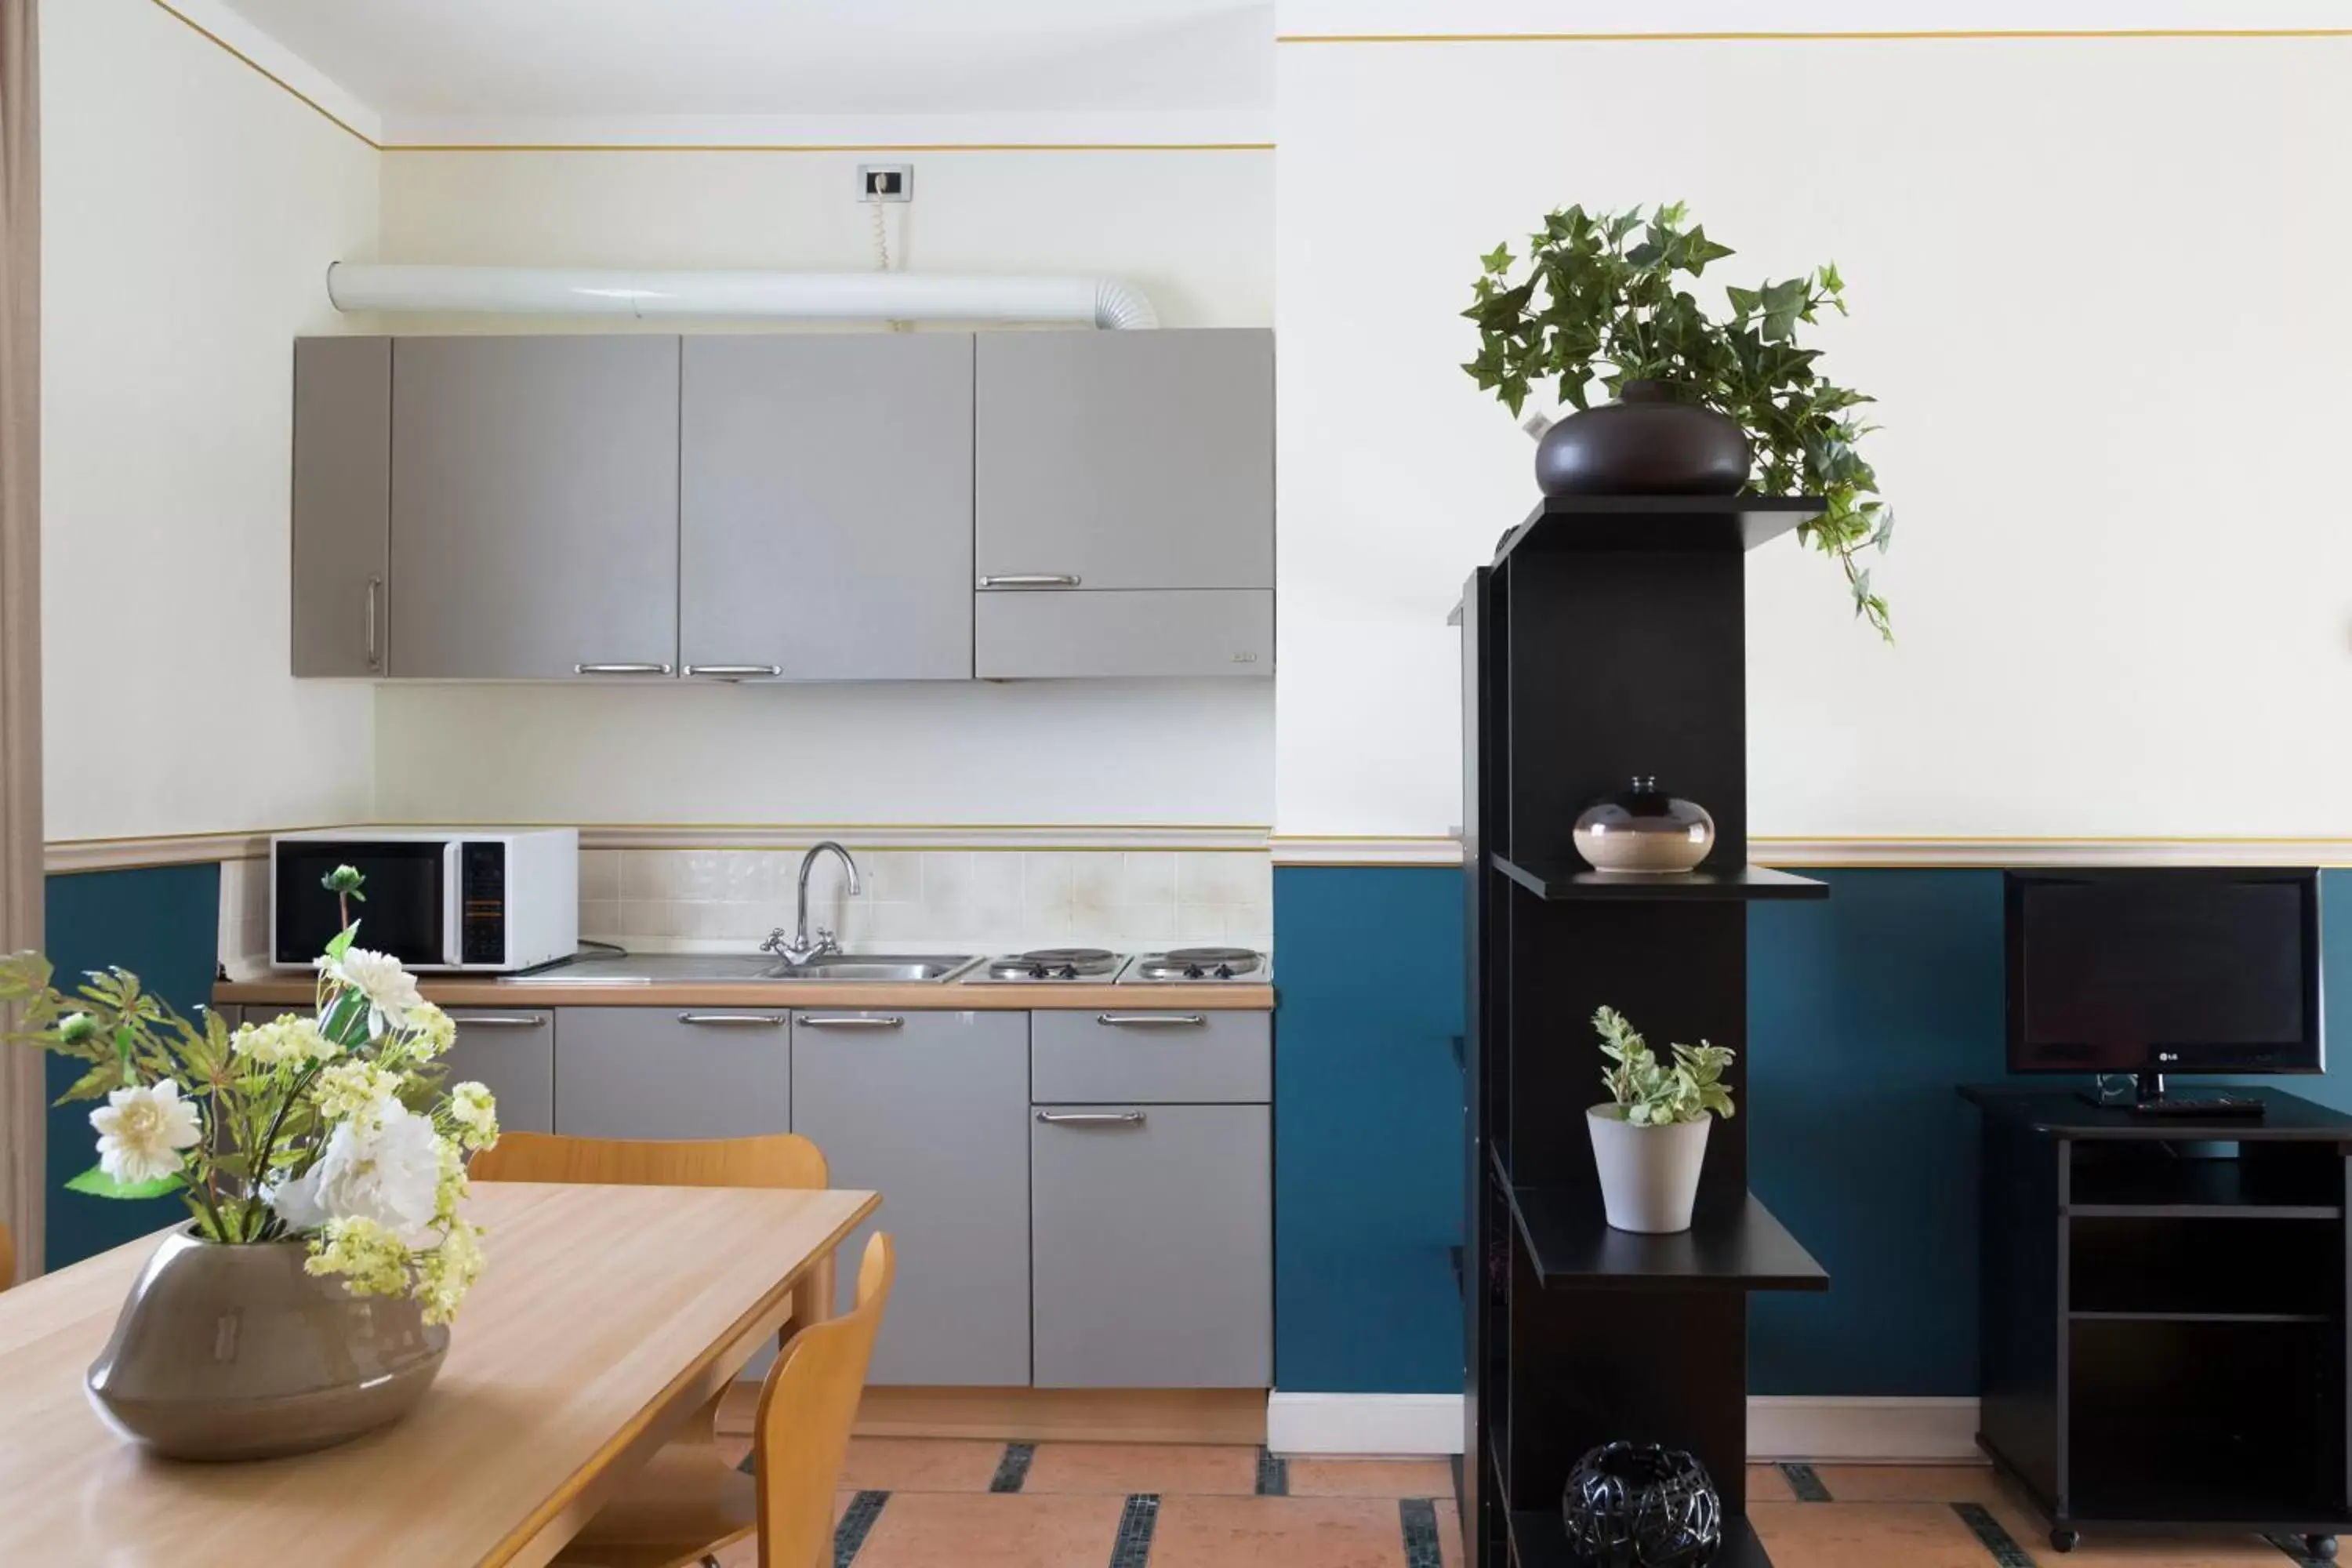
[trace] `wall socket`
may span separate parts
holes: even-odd
[[[867,163],[857,166],[861,202],[911,202],[912,166],[906,163]]]

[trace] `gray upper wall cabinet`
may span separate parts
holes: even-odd
[[[380,337],[298,339],[294,357],[291,659],[296,677],[370,677],[384,675],[388,574],[392,363],[390,341]]]
[[[693,336],[684,342],[681,415],[680,653],[684,671],[820,680],[971,679],[972,672],[972,338],[962,333]]]
[[[667,675],[677,658],[679,339],[668,336],[478,336],[393,339],[391,473],[391,675],[409,678],[567,679],[581,673]]]
[[[1167,330],[1139,331],[1006,331],[981,335],[976,352],[975,524],[977,574],[983,589],[991,577],[1066,577],[1083,589],[1271,589],[1274,585],[1274,345],[1265,330]]]

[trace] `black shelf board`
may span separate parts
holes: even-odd
[[[2072,1086],[2042,1088],[2007,1083],[1963,1085],[1956,1092],[1990,1115],[2022,1123],[2042,1135],[2082,1141],[2262,1142],[2331,1142],[2352,1145],[2352,1116],[2269,1087],[2230,1086],[2231,1096],[2262,1100],[2267,1111],[2262,1118],[2197,1118],[2137,1113],[2124,1105],[2095,1106],[2078,1098]]]
[[[1708,1207],[1703,1200],[1690,1230],[1665,1236],[1620,1231],[1607,1225],[1598,1191],[1513,1184],[1497,1154],[1492,1157],[1534,1273],[1547,1288],[1604,1289],[1688,1289],[1824,1291],[1829,1286],[1828,1274],[1752,1194],[1744,1194],[1738,1204]]]
[[[2338,1219],[2343,1212],[2340,1203],[2303,1201],[2311,1195],[2307,1184],[2297,1193],[2293,1181],[2235,1158],[2150,1160],[2109,1165],[2078,1165],[2071,1172],[2071,1195],[2065,1212],[2080,1218],[2155,1218]]]
[[[1563,1521],[1556,1508],[1549,1510],[1515,1511],[1508,1515],[1513,1562],[1520,1568],[1578,1568],[1585,1560],[1570,1553]],[[1745,1516],[1734,1516],[1725,1519],[1723,1544],[1711,1562],[1710,1568],[1772,1568],[1769,1558]]]
[[[1519,863],[1497,852],[1489,856],[1494,868],[1547,902],[1586,900],[1707,901],[1823,899],[1829,897],[1829,885],[1816,879],[1751,865],[1734,870],[1664,874],[1613,873],[1596,871],[1579,864],[1561,866]]]
[[[1824,511],[1821,497],[1727,496],[1570,496],[1545,498],[1497,546],[1496,563],[1520,552],[1630,550],[1742,552],[1789,532]]]
[[[2099,1322],[2158,1322],[2248,1324],[2297,1324],[2327,1323],[2334,1321],[2327,1313],[2202,1310],[2071,1310],[2068,1315],[2071,1321]]]

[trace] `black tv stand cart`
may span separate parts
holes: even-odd
[[[2261,1119],[2147,1117],[2125,1106],[2092,1107],[2066,1089],[1972,1085],[1958,1091],[1982,1112],[1979,1447],[2032,1496],[2050,1520],[2052,1546],[2071,1551],[2084,1531],[2254,1533],[2297,1538],[2311,1557],[2334,1558],[2338,1531],[2352,1531],[2352,1392],[2347,1392],[2352,1257],[2346,1226],[2352,1201],[2352,1118],[2272,1089],[2232,1089],[2264,1104]]]
[[[1744,561],[1748,548],[1789,533],[1821,507],[1803,498],[1574,498],[1544,502],[1468,583],[1463,603],[1468,976],[1465,1304],[1466,1431],[1460,1483],[1470,1568],[1570,1568],[1560,1504],[1568,1475],[1584,1451],[1612,1439],[1661,1443],[1696,1454],[1721,1494],[1724,1538],[1711,1568],[1770,1568],[1746,1516],[1747,1293],[1827,1289],[1827,1275],[1748,1189],[1746,1138],[1755,1116],[1747,1094],[1748,916],[1752,900],[1827,898],[1825,883],[1747,864]],[[1711,1128],[1693,1228],[1680,1235],[1633,1235],[1606,1226],[1586,1111],[1606,1097],[1591,1015],[1602,1003],[1621,1008],[1655,1044],[1706,1038],[1741,1051],[1728,1074],[1739,1114]],[[1600,875],[1586,867],[1571,841],[1578,815],[1644,773],[1714,815],[1712,852],[1695,872],[1651,878]]]

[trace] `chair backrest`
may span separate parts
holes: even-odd
[[[858,1271],[855,1309],[840,1317],[812,1325],[796,1334],[771,1370],[762,1388],[753,1426],[760,1568],[816,1568],[833,1562],[835,1498],[864,1388],[871,1351],[884,1314],[895,1274],[895,1250],[889,1235],[877,1232],[868,1242]]]
[[[553,1183],[823,1189],[828,1185],[828,1165],[819,1146],[805,1137],[786,1133],[732,1139],[667,1141],[597,1139],[520,1131],[503,1132],[495,1146],[474,1155],[468,1172],[474,1180]]]

